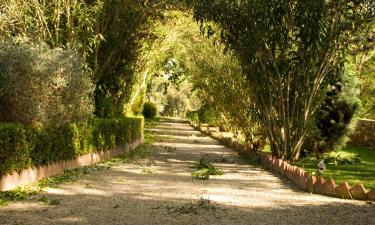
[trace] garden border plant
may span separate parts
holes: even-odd
[[[91,165],[87,166],[79,167],[74,169],[66,170],[62,173],[49,177],[44,178],[39,181],[32,184],[19,186],[18,188],[8,191],[0,192],[0,207],[6,205],[11,202],[28,199],[36,194],[43,193],[47,189],[51,187],[56,187],[61,184],[67,182],[73,182],[77,180],[82,176],[94,173],[98,171],[108,169],[114,166],[117,166],[135,159],[142,159],[146,158],[150,155],[151,151],[151,144],[155,141],[153,135],[147,132],[144,135],[144,139],[142,144],[122,155],[117,156],[108,160]],[[146,121],[146,126],[149,126],[151,121]],[[49,198],[44,202],[50,203]]]
[[[53,163],[72,160],[79,156],[83,156],[87,154],[109,150],[119,146],[127,145],[139,140],[143,140],[143,133],[144,119],[140,117],[125,118],[125,117],[116,119],[93,119],[89,122],[73,123],[54,129],[47,129],[35,128],[31,126],[25,126],[18,124],[0,123],[0,138],[1,142],[0,149],[0,158],[3,162],[0,166],[0,176],[4,177],[5,175],[19,172],[30,167],[49,165]]]

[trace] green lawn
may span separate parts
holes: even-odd
[[[337,165],[331,160],[325,160],[326,168],[322,177],[327,178],[332,177],[336,182],[337,185],[343,182],[348,182],[351,186],[359,182],[363,183],[367,189],[371,189],[375,188],[375,149],[366,148],[362,147],[357,147],[349,146],[343,148],[339,151],[336,151],[329,154],[325,155],[325,157],[336,158],[340,161]],[[293,163],[303,168],[311,174],[316,171],[316,166],[319,160],[315,158],[305,158]],[[351,159],[349,160],[355,159],[357,153],[360,159],[360,162],[351,161],[354,164],[346,163],[341,160]]]

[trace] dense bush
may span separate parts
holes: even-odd
[[[14,171],[19,171],[31,166],[42,165],[62,160],[74,159],[77,156],[100,150],[113,148],[118,145],[122,145],[141,138],[143,134],[143,119],[140,117],[132,118],[108,119],[96,119],[89,122],[72,123],[64,125],[58,128],[51,128],[45,129],[24,125],[5,123],[0,124],[0,176]]]
[[[354,93],[356,92],[355,83],[352,79],[349,83],[354,86],[348,85],[343,86],[343,82],[338,82],[333,85],[330,85],[330,90],[328,91],[320,108],[317,112],[315,122],[312,126],[312,129],[303,146],[304,154],[309,153],[314,153],[321,154],[325,152],[332,151],[339,148],[346,143],[352,127],[352,123],[359,108],[359,102]]]
[[[215,126],[218,125],[218,113],[213,109],[207,106],[203,106],[205,107],[201,107],[201,109],[199,111],[199,118],[201,123],[207,124]]]
[[[199,124],[200,122],[199,116],[199,112],[197,111],[191,111],[186,114],[186,118],[190,120],[191,122],[195,124]]]
[[[150,102],[145,102],[143,108],[143,116],[146,118],[154,118],[157,114],[157,107],[154,103]]]
[[[27,130],[23,126],[16,124],[1,124],[0,127],[0,175],[4,174],[4,173],[28,167],[31,165],[31,160],[30,156],[31,148],[29,144],[29,140],[27,140]]]
[[[218,125],[218,113],[216,112],[212,109],[208,107],[201,107],[200,109],[196,111],[192,111],[187,113],[186,116],[190,121],[195,123],[198,124],[202,123],[214,126]]]
[[[12,122],[25,124],[52,125],[58,126],[64,124],[74,121],[86,120],[92,115],[93,109],[93,105],[92,96],[94,88],[90,78],[90,74],[85,70],[83,60],[73,50],[51,49],[46,45],[39,44],[15,43],[8,41],[0,44],[0,121],[5,122]]]

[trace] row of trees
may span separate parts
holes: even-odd
[[[238,130],[250,141],[254,141],[254,135],[262,131],[267,134],[274,154],[281,158],[296,159],[310,138],[328,143],[320,134],[343,130],[341,126],[349,123],[357,108],[356,102],[340,103],[342,99],[352,95],[346,62],[350,53],[361,52],[361,57],[353,57],[353,73],[358,74],[368,70],[373,49],[374,3],[369,0],[338,1],[260,0],[230,1],[222,0],[194,1],[159,0],[59,0],[55,1],[33,0],[3,0],[0,6],[1,57],[12,60],[2,64],[2,79],[10,79],[17,69],[19,76],[35,74],[35,79],[27,84],[20,81],[16,88],[7,88],[13,81],[9,80],[0,88],[0,104],[3,109],[10,109],[12,104],[19,107],[25,103],[27,92],[11,93],[26,85],[30,90],[39,91],[39,95],[28,95],[31,100],[44,102],[37,109],[44,109],[34,115],[46,115],[46,119],[39,119],[40,123],[55,124],[47,118],[58,118],[54,121],[80,120],[93,112],[100,117],[118,117],[128,113],[139,113],[145,96],[151,97],[146,88],[152,90],[151,78],[155,75],[167,77],[168,83],[180,84],[180,77],[186,77],[196,91],[194,95],[185,88],[176,88],[165,101],[170,112],[174,112],[173,105],[177,102],[187,109],[197,107],[201,102],[185,101],[175,98],[184,91],[183,96],[193,99],[197,96],[201,98],[205,108],[210,108],[217,113],[225,125]],[[177,8],[187,12],[186,5],[191,8],[204,36],[197,33],[198,26],[182,13],[170,18],[164,11]],[[372,89],[371,85],[363,81],[362,89]],[[38,85],[41,80],[48,81],[49,87]],[[18,100],[7,102],[10,96],[18,96]],[[73,97],[77,100],[77,104],[69,104]],[[18,53],[21,57],[11,54],[13,48]],[[30,119],[24,123],[35,123],[36,119]],[[31,63],[22,64],[19,59],[26,60]],[[44,95],[45,88],[50,94],[48,98]],[[365,103],[370,105],[375,101],[369,100]],[[320,114],[325,115],[323,119],[316,117]],[[8,119],[9,111],[3,118]],[[73,111],[77,115],[68,115]],[[83,97],[74,93],[82,93]]]
[[[266,1],[258,0],[236,1],[213,0],[209,1],[193,1],[196,20],[202,24],[203,29],[207,35],[212,35],[217,31],[210,26],[211,21],[218,25],[222,43],[235,54],[239,61],[250,89],[249,95],[257,110],[270,142],[273,154],[280,158],[296,159],[300,157],[301,150],[312,129],[311,125],[316,121],[315,115],[319,111],[329,85],[341,80],[345,72],[345,62],[351,49],[351,40],[373,25],[374,19],[374,2],[365,0],[355,1],[308,1],[274,0]]]
[[[251,103],[248,96],[249,88],[242,74],[241,67],[235,57],[231,53],[225,54],[221,45],[214,45],[213,41],[203,36],[200,32],[199,25],[196,23],[188,12],[175,11],[165,12],[165,20],[161,23],[155,25],[159,39],[158,44],[153,46],[149,54],[151,57],[145,70],[151,74],[146,95],[148,99],[157,103],[161,113],[170,116],[185,116],[188,111],[199,109],[201,108],[202,114],[207,120],[211,120],[226,129],[245,135],[249,142],[253,140],[254,128],[257,123],[253,118]]]
[[[101,117],[115,117],[123,115],[133,93],[139,81],[137,70],[137,64],[141,51],[153,42],[150,29],[154,20],[159,19],[168,2],[155,0],[151,1],[113,0],[59,0],[55,1],[23,0],[3,0],[0,7],[0,27],[1,41],[12,39],[19,43],[32,43],[44,45],[45,42],[50,48],[70,51],[82,58],[87,71],[91,73],[90,78],[94,84],[95,114]]]
[[[265,140],[266,127],[262,122],[262,116],[252,95],[252,85],[242,68],[238,57],[234,51],[219,43],[221,39],[219,32],[213,33],[221,28],[213,23],[207,23],[205,27],[201,27],[211,38],[198,34],[199,26],[190,19],[189,14],[178,12],[166,14],[167,22],[157,25],[157,30],[162,31],[159,35],[161,41],[152,51],[151,63],[147,70],[157,75],[150,81],[147,95],[149,99],[158,102],[159,108],[167,115],[175,115],[174,112],[184,112],[188,109],[200,109],[197,113],[202,123],[211,123],[233,132],[243,141],[253,144],[254,148],[261,146]],[[301,152],[319,153],[335,149],[346,142],[348,131],[354,126],[353,117],[358,114],[359,103],[355,69],[351,69],[351,64],[342,62],[342,70],[328,79],[321,87],[319,99],[314,103],[315,112],[311,114],[306,126],[306,134],[301,148]],[[267,89],[267,94],[274,90]],[[189,93],[189,88],[194,91]]]

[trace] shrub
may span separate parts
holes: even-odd
[[[109,149],[119,145],[123,145],[143,137],[143,117],[133,117],[131,118],[107,119],[93,119],[88,122],[83,122],[66,124],[56,128],[43,128],[17,124],[7,123],[0,123],[0,176],[14,171],[18,171],[32,166],[43,165],[58,161],[73,159],[78,156],[96,151]]]
[[[216,126],[218,122],[217,123],[218,114],[214,109],[207,107],[202,107],[199,111],[199,116],[201,123],[203,123]]]
[[[157,107],[154,103],[150,102],[145,102],[143,108],[143,116],[146,118],[154,118],[157,114]]]
[[[57,126],[75,121],[85,120],[92,115],[93,109],[92,93],[94,88],[89,74],[84,68],[84,61],[73,50],[51,49],[46,45],[41,44],[16,43],[9,41],[0,44],[0,78],[2,82],[0,84],[0,121],[26,124],[51,125]]]
[[[199,109],[200,110],[188,112],[186,115],[186,116],[190,121],[195,123],[197,124],[202,123],[211,125],[215,126],[218,125],[218,113],[214,110],[206,106],[204,106]]]
[[[192,122],[196,124],[199,124],[200,122],[199,116],[199,112],[197,111],[191,111],[186,114],[187,119],[188,119]]]
[[[18,170],[21,168],[26,168],[31,165],[30,153],[31,151],[30,145],[27,139],[27,132],[22,125],[14,124],[1,124],[0,127],[0,175],[11,171]]]
[[[311,153],[316,154],[323,154],[321,153],[332,151],[344,145],[348,139],[348,135],[350,134],[353,120],[358,112],[359,105],[359,101],[356,97],[356,89],[355,84],[352,88],[350,85],[344,85],[340,82],[338,82],[330,86],[330,90],[325,95],[324,101],[316,114],[315,122],[312,126],[312,130],[305,142],[303,148],[305,154]],[[351,79],[350,84],[356,83]],[[346,79],[351,78],[347,74]]]
[[[134,115],[142,115],[142,107],[145,97],[145,90],[142,90],[141,92],[136,98],[133,103],[132,105],[131,103],[131,114]]]

